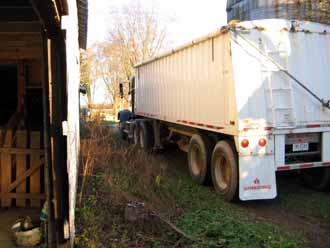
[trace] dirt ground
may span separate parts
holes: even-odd
[[[239,207],[247,209],[251,212],[252,219],[256,221],[267,221],[273,223],[285,232],[292,232],[301,233],[305,237],[309,247],[316,248],[330,248],[330,189],[325,192],[317,192],[305,187],[300,180],[299,174],[292,174],[287,174],[277,175],[278,185],[278,197],[274,200],[241,202],[237,204]],[[178,170],[188,175],[187,162],[185,153],[174,149],[158,155],[161,159],[167,159],[172,165],[174,170]],[[209,190],[213,191],[212,186]]]

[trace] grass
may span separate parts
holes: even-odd
[[[88,160],[88,170],[84,169],[85,183],[82,196],[77,208],[77,237],[76,242],[78,246],[88,248],[109,247],[113,248],[122,247],[178,247],[199,248],[226,247],[230,248],[239,247],[253,248],[264,247],[285,248],[304,247],[304,241],[298,233],[290,234],[282,233],[278,227],[268,223],[256,220],[248,211],[238,205],[226,203],[219,198],[210,187],[204,187],[194,184],[185,173],[170,166],[170,162],[158,155],[147,154],[119,140],[117,134],[111,131],[98,129],[90,131],[93,142],[89,141],[84,149],[85,155],[82,160],[85,168]],[[145,213],[155,213],[172,222],[188,236],[192,236],[195,241],[186,238],[179,234],[158,218],[151,214],[133,223],[126,220],[124,214],[127,204],[133,202],[145,202]],[[99,138],[104,136],[111,137],[105,140]]]
[[[181,177],[180,183],[174,184],[178,178],[173,178],[173,181],[168,184],[169,190],[175,197],[176,201],[185,206],[187,206],[183,215],[178,218],[177,222],[178,226],[190,234],[203,240],[207,241],[208,245],[203,247],[245,247],[298,247],[301,245],[295,236],[288,237],[282,234],[277,227],[267,223],[253,221],[247,211],[240,208],[236,205],[223,202],[210,188],[201,187],[193,184],[189,178],[185,177]]]

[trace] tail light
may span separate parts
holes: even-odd
[[[262,137],[259,141],[259,146],[261,147],[265,147],[267,143],[267,140],[263,138]]]
[[[249,141],[247,139],[243,139],[241,143],[241,145],[243,148],[247,148],[249,145]]]

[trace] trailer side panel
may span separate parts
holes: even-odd
[[[192,45],[149,63],[138,66],[137,71],[135,114],[180,124],[232,135],[236,135],[236,111],[232,72],[230,44],[230,35],[226,33],[205,40],[199,43]]]

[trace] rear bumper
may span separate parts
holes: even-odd
[[[310,161],[295,163],[286,163],[285,156],[285,147],[286,143],[285,139],[287,134],[275,134],[274,140],[275,152],[275,160],[276,170],[279,171],[306,169],[320,167],[330,167],[330,132],[328,131],[326,132],[320,132],[321,136],[321,139],[320,143],[321,147],[321,161]],[[311,133],[309,132],[295,132],[298,133]]]
[[[270,133],[262,135],[244,135],[238,137],[239,157],[239,198],[244,201],[248,200],[267,199],[271,199],[275,198],[277,194],[276,177],[276,171],[283,171],[309,169],[320,167],[330,167],[330,130],[325,132],[318,130],[320,134],[320,143],[322,152],[321,161],[293,163],[288,164],[285,162],[286,153],[285,149],[286,145],[286,135],[287,135],[293,132],[287,131],[280,134],[272,134]],[[258,143],[261,137],[267,140],[267,144],[265,147],[261,147]],[[242,148],[241,142],[245,139],[249,140],[249,146],[246,148]],[[302,130],[295,130],[296,133],[303,133]],[[308,132],[304,131],[307,133],[311,133],[309,129]]]
[[[277,166],[277,171],[283,171],[296,170],[307,169],[321,167],[330,167],[330,162],[316,162],[312,163],[296,164],[285,165],[279,166]]]

